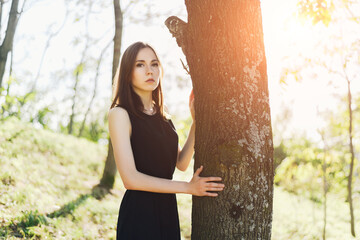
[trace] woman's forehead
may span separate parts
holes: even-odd
[[[136,59],[136,61],[143,60],[149,60],[153,61],[153,60],[157,61],[157,57],[156,56],[152,49],[148,48],[142,48],[138,53]]]

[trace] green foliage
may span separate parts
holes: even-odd
[[[74,76],[81,75],[83,73],[85,64],[83,63],[79,63],[81,64],[78,64],[73,73]]]
[[[275,183],[290,192],[305,196],[317,202],[322,201],[324,191],[323,180],[324,173],[323,164],[326,157],[326,167],[327,191],[337,194],[346,200],[347,194],[347,184],[349,172],[349,166],[351,158],[349,143],[349,112],[347,104],[347,96],[341,97],[341,102],[335,111],[324,113],[323,117],[326,122],[323,132],[324,141],[317,142],[311,141],[304,137],[295,136],[291,139],[287,141],[283,141],[285,151],[287,155],[285,160],[279,166],[276,170]],[[358,143],[360,128],[360,98],[358,97],[353,100],[353,141],[355,152],[354,181],[354,186],[357,186],[360,182],[360,170],[356,153],[360,151]],[[354,187],[354,196],[359,196],[359,190]],[[276,160],[277,151],[275,147],[274,157]]]
[[[26,111],[23,110],[28,106],[32,104],[36,101],[37,93],[36,91],[32,91],[28,92],[23,95],[15,95],[11,94],[10,89],[17,86],[15,85],[20,85],[17,79],[11,76],[5,84],[6,88],[1,86],[0,91],[0,119],[4,120],[11,117],[15,117],[19,119],[23,119]],[[49,121],[50,117],[50,113],[52,113],[48,106],[44,106],[46,107],[41,108],[30,117],[30,122],[35,123],[39,123],[44,129],[48,128]]]
[[[85,124],[81,137],[82,137],[89,140],[94,142],[98,142],[100,140],[108,139],[108,128],[106,124],[105,123],[105,119],[96,119],[89,123],[90,124]],[[82,121],[74,121],[73,124],[73,131],[72,135],[77,136],[79,136],[80,129],[82,125]],[[60,132],[64,134],[68,134],[68,125],[62,125],[61,123],[60,128]]]
[[[1,87],[0,90],[0,100],[1,106],[0,104],[1,109],[0,111],[2,119],[13,116],[19,118],[20,120],[21,116],[21,111],[24,106],[34,100],[36,95],[36,92],[29,92],[23,95],[11,95],[10,92],[10,88],[12,85],[17,83],[17,80],[12,77],[10,77],[6,83],[7,87],[8,88]]]
[[[280,185],[287,191],[305,196],[317,202],[322,202],[324,189],[323,184],[323,164],[325,156],[324,149],[317,147],[316,143],[310,141],[305,138],[292,139],[287,143],[288,155],[286,159],[281,163],[277,169],[274,181],[276,185]],[[326,153],[326,168],[327,190],[340,195],[345,199],[345,195],[347,183],[347,167],[350,159],[350,155],[334,148]]]
[[[179,143],[182,147],[184,145],[187,138],[187,134],[188,134],[192,123],[192,119],[190,115],[187,119],[183,120],[179,120],[174,117],[171,118],[175,126],[179,139]]]
[[[38,211],[36,210],[34,211],[25,211],[21,217],[20,216],[20,221],[17,225],[17,227],[22,229],[25,234],[24,238],[25,237],[31,237],[35,234],[30,230],[32,229],[29,227],[37,226],[42,224],[46,224],[47,222],[46,218],[42,215],[38,214]]]
[[[320,199],[321,193],[321,185],[317,184],[321,178],[321,169],[319,169],[319,162],[321,163],[318,158],[321,150],[313,148],[308,140],[302,139],[301,143],[293,143],[289,148],[291,155],[286,158],[281,164],[278,168],[274,180],[275,184],[280,185],[286,190],[292,192],[299,194],[303,194],[315,199],[318,198]],[[312,195],[318,193],[316,197]]]
[[[314,25],[320,22],[324,24],[326,26],[328,26],[332,19],[331,15],[334,10],[334,5],[333,0],[300,0],[298,3],[299,15],[301,18],[310,19]]]
[[[276,169],[282,162],[287,156],[287,151],[285,145],[282,140],[282,142],[277,146],[274,146],[274,155],[273,153],[274,161],[274,168],[276,171]]]
[[[49,107],[44,107],[38,111],[34,117],[31,117],[30,122],[33,123],[40,123],[41,125],[44,129],[48,129],[49,121],[49,114],[52,113],[52,110],[49,109]]]

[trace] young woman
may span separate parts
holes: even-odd
[[[108,115],[109,123],[109,128],[116,164],[126,190],[120,208],[117,227],[117,239],[124,239],[128,240],[137,239],[180,239],[180,232],[176,199],[175,193],[185,193],[200,196],[206,196],[217,197],[217,192],[223,190],[224,184],[214,182],[222,180],[218,177],[199,177],[203,167],[198,168],[190,182],[173,181],[172,176],[176,167],[184,172],[187,168],[194,152],[195,130],[194,107],[194,99],[189,103],[193,121],[186,143],[181,150],[178,144],[178,137],[172,121],[166,117],[164,110],[161,82],[163,72],[161,64],[156,53],[152,47],[142,42],[136,42],[127,48],[122,57],[120,66],[114,80],[116,84],[114,98]]]

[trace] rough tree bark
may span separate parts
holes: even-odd
[[[175,17],[168,18],[165,23],[181,48],[186,56],[193,84],[195,99],[196,118],[195,169],[202,165],[204,166],[203,176],[221,176],[226,186],[224,190],[217,198],[193,197],[192,220],[192,239],[263,239],[271,239],[273,199],[273,146],[266,67],[260,4],[259,0],[220,1],[216,0],[185,0],[188,13],[188,24]]]
[[[123,13],[121,9],[120,2],[119,0],[113,0],[114,7],[115,19],[115,25],[114,48],[113,55],[112,78],[112,85],[114,84],[113,79],[116,73],[117,67],[119,66],[120,56],[121,45],[123,25]],[[99,186],[109,189],[113,188],[114,183],[115,181],[115,177],[117,170],[112,147],[111,141],[109,136],[108,152],[102,177]]]

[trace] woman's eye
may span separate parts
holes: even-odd
[[[139,63],[135,65],[137,66],[135,67],[141,67],[145,65],[141,63]]]
[[[152,66],[154,67],[158,67],[160,65],[157,63],[153,63]]]

